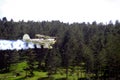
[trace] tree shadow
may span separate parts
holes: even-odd
[[[58,78],[60,79],[55,79],[58,80],[68,80],[65,78]]]
[[[55,80],[54,77],[42,77],[44,78],[40,78],[37,80]]]
[[[84,78],[80,78],[77,80],[88,80],[90,79]]]
[[[25,80],[27,78],[23,77],[21,77],[19,78],[14,80]]]

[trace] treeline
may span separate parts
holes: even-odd
[[[25,51],[8,51],[10,50],[4,51],[0,51],[0,65],[0,71],[8,70],[8,66],[10,66],[10,64],[8,65],[4,63],[9,63],[9,62],[11,58],[13,64],[15,57],[14,59],[15,53],[16,53],[18,60],[14,62],[18,62],[22,60],[27,60],[28,65],[30,66],[24,70],[26,70],[30,71],[31,75],[33,75],[33,66],[37,65],[38,67],[37,68],[39,69],[48,71],[50,74],[55,73],[58,69],[62,67],[62,68],[66,69],[66,78],[68,78],[69,70],[70,69],[71,69],[73,74],[75,70],[86,73],[87,77],[92,75],[92,77],[94,76],[96,80],[100,79],[101,77],[107,80],[113,79],[114,80],[119,80],[120,78],[120,22],[116,21],[114,25],[112,22],[105,24],[94,22],[92,24],[88,23],[72,23],[74,24],[64,23],[59,21],[55,21],[47,22],[49,21],[37,22],[32,21],[24,22],[25,21],[14,22],[13,20],[9,21],[8,22],[6,17],[4,17],[0,22],[0,39],[6,39],[11,40],[22,39],[22,37],[25,33],[29,34],[31,38],[35,38],[35,34],[42,34],[57,37],[57,41],[52,50],[36,49]],[[2,64],[3,66],[3,62],[6,66],[7,67],[1,66]],[[9,55],[10,59],[6,59]],[[37,60],[38,64],[34,64]],[[10,55],[14,53],[13,57]],[[7,56],[6,58],[6,54],[8,54]]]

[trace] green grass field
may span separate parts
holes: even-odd
[[[23,70],[27,65],[26,66],[26,62],[20,62],[22,63],[13,64],[10,69],[12,70],[8,73],[0,74],[0,80],[38,80],[38,79],[42,80],[42,78],[44,78],[48,77],[47,72],[38,71],[34,71],[34,76],[32,77],[26,77],[28,78],[25,77],[26,73],[27,72]],[[61,79],[66,77],[65,70],[66,69],[59,69],[59,71],[55,74],[51,76],[55,79],[53,80],[63,80]],[[75,73],[71,75],[70,74],[68,80],[77,80],[78,78],[76,73]],[[84,75],[86,74],[82,73],[82,77],[86,76]],[[16,74],[19,73],[19,74],[17,77]],[[43,80],[47,80],[49,79],[45,79]],[[62,75],[61,73],[62,71]]]

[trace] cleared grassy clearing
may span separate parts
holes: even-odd
[[[8,73],[1,74],[0,72],[0,80],[39,80],[37,79],[42,80],[51,80],[51,79],[50,79],[46,78],[48,77],[47,73],[48,74],[47,72],[39,71],[35,70],[34,72],[34,76],[32,77],[25,77],[26,73],[26,71],[24,71],[24,69],[27,65],[25,61],[20,63],[14,64],[11,66],[11,71]],[[53,80],[53,79],[56,80],[61,80],[66,78],[66,76],[65,69],[59,69],[56,74],[54,74],[51,76],[52,78],[52,80]],[[75,71],[74,73],[71,73],[71,69],[69,69],[68,78],[68,80],[78,80],[78,76],[81,77],[85,77],[85,73],[79,73],[79,76],[77,72],[79,71]]]

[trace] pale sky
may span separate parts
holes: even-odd
[[[67,22],[71,23],[76,22],[92,22],[94,21],[101,22],[105,23],[110,21],[111,19],[114,23],[115,20],[119,20],[120,22],[120,0],[0,0],[0,18],[5,17],[9,20],[12,18],[15,21],[23,20],[26,21],[30,20],[39,21],[43,21],[59,20],[63,22]]]

